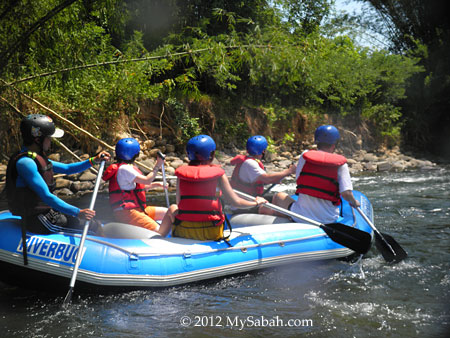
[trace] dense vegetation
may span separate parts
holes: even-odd
[[[428,150],[436,153],[450,155],[450,111],[450,22],[448,18],[448,0],[399,0],[395,1],[385,0],[358,0],[370,4],[379,13],[378,20],[365,20],[376,30],[385,36],[391,43],[391,50],[396,53],[408,53],[419,58],[424,71],[416,74],[412,77],[406,93],[406,98],[399,103],[402,108],[404,125],[403,130],[403,136],[406,143],[422,149]]]
[[[407,103],[410,99],[406,95],[411,89],[409,79],[422,76],[427,68],[421,55],[403,49],[401,53],[358,46],[350,37],[340,34],[341,21],[330,17],[333,0],[275,0],[228,1],[224,0],[43,0],[13,0],[0,3],[0,145],[7,152],[18,144],[17,122],[22,114],[39,111],[48,114],[21,94],[27,94],[102,139],[111,139],[115,120],[148,131],[149,123],[161,128],[166,136],[179,143],[199,132],[212,134],[224,144],[234,143],[240,146],[250,133],[266,133],[274,142],[298,139],[324,119],[351,121],[352,126],[365,126],[378,143],[399,144]],[[68,142],[84,141],[75,130],[67,138]],[[256,123],[248,123],[250,115]]]

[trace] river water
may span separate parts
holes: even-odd
[[[410,254],[407,259],[396,265],[387,265],[375,246],[359,264],[336,261],[292,265],[195,284],[158,290],[146,290],[110,295],[75,295],[71,306],[65,310],[60,307],[65,294],[55,295],[21,289],[0,284],[0,337],[7,337],[246,337],[279,336],[334,337],[449,337],[450,314],[450,167],[433,170],[404,173],[387,173],[354,177],[354,188],[366,194],[374,206],[375,224],[379,230],[392,236]],[[293,191],[293,184],[277,186],[278,190]],[[101,195],[97,204],[100,210],[107,197]]]

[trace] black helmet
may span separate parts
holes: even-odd
[[[24,143],[28,145],[34,142],[35,138],[52,137],[59,138],[64,135],[64,131],[60,129],[55,127],[53,120],[49,117],[45,115],[37,114],[31,114],[21,120],[20,128],[22,136]]]

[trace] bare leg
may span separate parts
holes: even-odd
[[[160,206],[156,207],[155,208],[155,220],[162,220],[166,213],[167,213],[168,209],[164,207],[158,207]]]
[[[157,232],[163,236],[165,237],[171,231],[172,225],[173,224],[175,220],[175,216],[176,216],[178,212],[178,208],[176,204],[172,204],[169,208],[167,212],[164,216]]]
[[[283,192],[279,192],[274,195],[271,203],[280,207],[288,210],[289,206],[296,201],[293,199],[287,194]],[[272,210],[272,215],[285,217],[285,215],[278,212]]]

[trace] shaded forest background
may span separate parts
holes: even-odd
[[[336,123],[358,134],[364,134],[366,146],[373,147],[398,145],[441,155],[450,154],[450,77],[449,22],[446,17],[448,2],[441,0],[361,0],[370,10],[358,16],[334,12],[334,0],[252,0],[246,1],[200,0],[11,0],[0,4],[0,147],[3,157],[16,149],[20,143],[18,124],[24,114],[41,112],[50,115],[54,111],[102,140],[112,143],[121,135],[130,131],[156,138],[164,137],[180,147],[191,137],[201,132],[212,135],[220,148],[232,145],[242,147],[249,135],[257,133],[267,135],[271,144],[300,142],[309,137],[319,123]],[[92,141],[67,125],[63,141],[71,147],[92,148]],[[382,35],[387,43],[384,48],[360,45],[358,33],[362,29]]]

